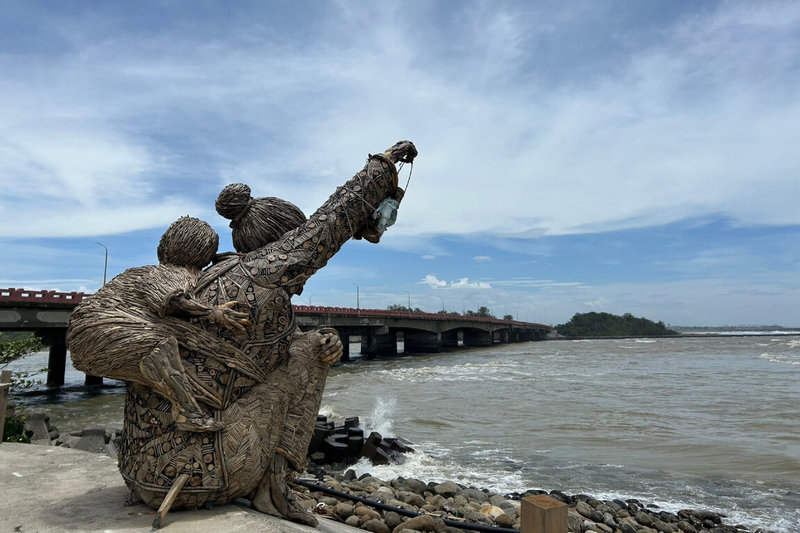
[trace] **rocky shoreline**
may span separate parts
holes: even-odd
[[[306,471],[291,483],[298,503],[309,512],[375,533],[427,532],[446,533],[485,531],[508,533],[519,530],[521,521],[520,507],[522,498],[545,494],[568,505],[568,532],[573,533],[772,533],[762,528],[752,530],[742,525],[726,524],[725,516],[711,511],[687,509],[673,513],[661,510],[656,505],[633,499],[601,500],[585,494],[570,495],[558,490],[529,490],[523,493],[500,494],[478,487],[461,485],[451,481],[437,483],[408,478],[382,480],[367,474],[359,476],[349,466],[358,457],[369,457],[376,464],[387,460],[402,461],[402,454],[411,450],[403,439],[384,439],[374,432],[365,438],[352,417],[347,425],[337,427],[321,416],[317,425],[317,434],[310,450]],[[26,410],[25,428],[32,432],[31,444],[53,445],[106,454],[116,459],[116,442],[122,429],[89,428],[63,435],[49,424],[49,417],[43,409]],[[333,463],[330,459],[343,458],[342,453],[348,453],[343,463]]]
[[[503,532],[520,529],[520,507],[522,498],[545,494],[568,505],[568,532],[573,533],[593,532],[604,533],[770,533],[762,528],[752,530],[742,525],[725,524],[725,516],[709,511],[687,509],[672,513],[661,510],[654,504],[648,504],[635,499],[602,501],[585,494],[570,495],[560,491],[529,490],[523,493],[500,494],[472,486],[467,487],[450,481],[436,483],[400,478],[387,481],[364,474],[358,477],[351,468],[341,473],[330,473],[312,465],[307,471],[314,479],[299,479],[294,487],[299,502],[306,510],[376,533],[399,533],[404,530],[429,531],[452,533],[475,530]],[[409,512],[420,516],[408,517]],[[376,509],[372,502],[380,504]]]

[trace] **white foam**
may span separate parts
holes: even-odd
[[[777,364],[783,364],[796,366],[800,366],[800,359],[794,359],[784,355],[779,355],[767,353],[764,353],[760,355],[760,359],[761,358]]]
[[[369,431],[376,431],[384,437],[390,436],[394,436],[393,429],[395,414],[397,407],[397,403],[395,397],[385,399],[381,397],[377,397],[372,412],[366,419],[365,425]]]

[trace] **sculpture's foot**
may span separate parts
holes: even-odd
[[[318,525],[317,519],[310,513],[301,508],[292,494],[286,482],[286,459],[281,455],[276,453],[272,463],[262,478],[251,500],[252,507],[261,512],[313,527]]]
[[[197,415],[187,416],[180,414],[175,416],[176,427],[178,430],[194,432],[217,432],[222,431],[225,427],[224,423],[216,420],[212,417],[208,417],[201,415]]]

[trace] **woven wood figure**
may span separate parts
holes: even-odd
[[[341,341],[332,329],[302,333],[296,325],[290,299],[301,292],[306,281],[353,236],[370,235],[379,240],[372,213],[385,198],[402,198],[397,179],[396,162],[411,162],[417,153],[412,143],[403,140],[382,154],[370,156],[365,167],[341,187],[307,220],[295,206],[277,198],[252,198],[246,184],[226,186],[217,200],[217,212],[230,219],[236,254],[222,254],[217,262],[200,272],[184,258],[158,254],[162,265],[127,271],[113,280],[87,302],[78,308],[70,326],[69,346],[77,367],[91,373],[128,381],[122,442],[118,461],[124,479],[133,492],[151,507],[160,507],[155,526],[169,508],[194,508],[247,496],[257,510],[311,525],[317,521],[294,502],[285,480],[290,470],[302,470],[330,364],[341,355]],[[153,371],[152,360],[162,364],[160,371]],[[114,338],[101,345],[103,335]]]

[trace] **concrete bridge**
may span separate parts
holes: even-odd
[[[498,343],[521,342],[543,340],[551,330],[550,326],[540,324],[492,318],[439,313],[422,313],[369,309],[359,309],[294,305],[296,319],[301,329],[306,330],[327,326],[337,328],[345,346],[344,354],[348,354],[350,338],[356,336],[361,338],[361,353],[367,357],[397,355],[397,341],[402,339],[404,353],[434,353],[460,347],[484,347]]]
[[[308,330],[323,327],[332,327],[338,330],[345,346],[343,360],[349,360],[351,337],[359,337],[361,344],[360,353],[367,358],[397,355],[398,341],[403,341],[403,353],[435,353],[460,347],[479,347],[502,343],[543,340],[551,330],[549,325],[452,314],[400,312],[386,310],[294,305],[296,321],[301,329]],[[11,288],[0,290],[0,331],[33,331],[49,349],[47,386],[63,386],[67,352],[65,337],[71,310],[88,295],[78,292],[33,291]],[[86,385],[101,384],[102,378],[86,375]]]

